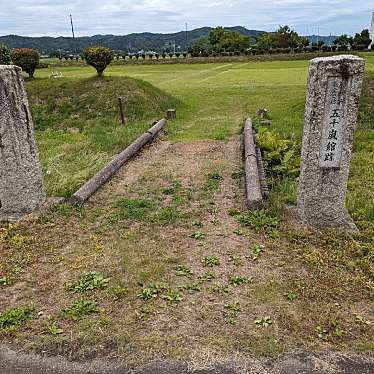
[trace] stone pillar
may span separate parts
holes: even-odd
[[[308,95],[306,103],[300,178],[297,207],[298,214],[302,222],[308,226],[319,228],[333,227],[340,231],[358,231],[355,225],[344,207],[353,139],[356,123],[364,72],[364,59],[350,55],[343,55],[330,57],[314,59],[310,61],[308,84]]]
[[[368,45],[368,49],[374,49],[374,11],[372,14],[372,18],[370,31],[369,35],[370,35],[371,42],[369,46]]]
[[[14,220],[39,208],[46,201],[46,195],[44,190],[41,169],[38,158],[34,135],[33,123],[31,114],[20,68],[13,66],[0,65],[0,220]]]

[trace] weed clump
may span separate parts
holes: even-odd
[[[84,274],[82,278],[75,282],[71,283],[65,283],[65,289],[70,292],[77,293],[94,290],[95,289],[103,289],[107,286],[109,282],[109,278],[105,278],[103,274],[98,272],[89,272]]]
[[[0,315],[0,329],[15,331],[19,327],[26,324],[28,320],[32,319],[34,308],[30,307],[18,307],[9,310]]]
[[[98,311],[97,304],[95,301],[84,299],[80,299],[71,306],[66,308],[62,310],[62,314],[70,316],[74,321],[78,321],[91,314],[99,312]]]
[[[210,173],[209,175],[208,173],[207,179],[204,186],[204,190],[208,192],[211,191],[217,191],[219,188],[220,183],[223,179],[222,175],[221,175],[218,173]]]
[[[230,211],[230,215],[234,216],[239,223],[243,226],[247,226],[256,231],[262,231],[272,237],[277,237],[278,233],[276,229],[278,228],[280,223],[278,217],[272,215],[266,212],[266,211],[262,209],[260,210],[256,210],[252,212],[242,213],[235,211]]]
[[[218,266],[220,265],[220,261],[217,257],[213,256],[205,256],[201,261],[204,267],[211,267]]]

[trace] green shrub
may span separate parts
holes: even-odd
[[[114,57],[112,50],[108,48],[100,46],[96,46],[94,47],[90,47],[85,49],[83,55],[84,59],[86,60],[87,64],[95,68],[99,76],[102,76],[103,72],[112,61]]]
[[[0,45],[0,65],[7,65],[11,63],[11,60],[10,51],[8,47],[4,45]]]
[[[20,49],[16,49],[11,52],[11,58],[14,64],[22,68],[22,70],[26,72],[29,76],[31,79],[34,75],[35,70],[39,63],[39,57],[40,59],[39,53],[35,50],[27,48],[22,48]]]

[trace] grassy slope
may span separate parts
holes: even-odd
[[[38,79],[28,82],[27,87],[34,118],[37,139],[44,172],[46,187],[49,194],[56,196],[69,196],[84,182],[103,166],[115,154],[119,152],[150,127],[152,122],[163,117],[166,109],[175,105],[175,100],[169,95],[157,88],[146,82],[125,77],[115,78],[107,77],[103,79],[93,77],[80,79]],[[117,99],[120,95],[126,99],[125,110],[129,123],[127,127],[120,126],[118,103]]]

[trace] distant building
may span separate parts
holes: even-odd
[[[373,11],[372,18],[370,33],[370,38],[372,41],[368,48],[369,49],[373,49],[374,47],[374,13]]]

